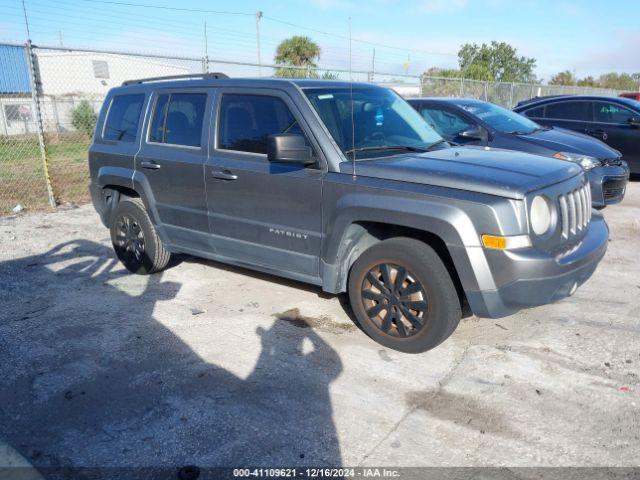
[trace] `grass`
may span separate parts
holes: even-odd
[[[18,203],[28,209],[40,209],[48,206],[45,176],[37,136],[28,137],[0,137],[0,215],[7,214]],[[87,153],[90,141],[77,135],[57,136],[53,135],[45,137],[46,150],[50,177],[57,203],[83,203],[89,200],[88,187],[89,179],[87,161]]]

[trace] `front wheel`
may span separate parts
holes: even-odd
[[[349,278],[349,294],[351,306],[362,329],[375,341],[387,347],[407,353],[420,353],[436,347],[452,334],[461,319],[460,301],[455,287],[446,267],[436,252],[423,242],[409,238],[392,238],[376,244],[363,253],[353,265]]]
[[[112,216],[110,231],[113,247],[118,258],[129,271],[139,274],[150,274],[163,270],[169,262],[170,255],[158,235],[142,202],[139,198],[128,198],[121,201],[117,206]]]

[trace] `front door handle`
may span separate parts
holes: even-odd
[[[147,169],[157,170],[161,168],[161,165],[158,164],[154,162],[146,161],[142,161],[141,163],[141,167]]]
[[[235,180],[239,177],[230,171],[226,169],[224,170],[212,170],[211,174],[213,178],[224,180]]]

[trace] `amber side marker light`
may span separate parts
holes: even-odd
[[[507,241],[505,237],[484,234],[482,237],[482,242],[484,247],[494,249],[507,249]]]
[[[530,239],[527,235],[509,236],[502,236],[483,234],[482,237],[482,243],[485,248],[502,250],[522,248],[530,247],[531,243]]]

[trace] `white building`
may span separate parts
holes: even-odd
[[[37,56],[37,62],[41,83],[41,94],[46,96],[89,95],[100,97],[104,97],[110,88],[120,85],[126,80],[141,78],[185,74],[191,72],[189,67],[161,59],[124,55],[70,51],[38,51]]]
[[[126,80],[150,77],[186,74],[199,67],[195,61],[189,65],[176,61],[138,56],[72,51],[37,50],[37,62],[36,66],[40,82],[38,86],[38,95],[45,132],[62,133],[75,130],[71,122],[72,112],[84,100],[89,101],[97,114],[109,89],[122,84]],[[35,132],[35,113],[29,86],[27,92],[0,92],[0,135],[16,135]],[[0,70],[4,70],[4,75],[20,75],[24,77],[22,70],[28,68],[26,62],[21,60],[19,55],[0,58]]]

